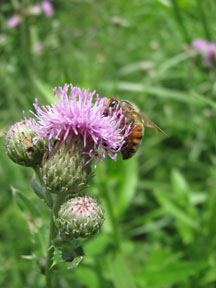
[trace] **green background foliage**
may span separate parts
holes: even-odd
[[[53,101],[52,88],[67,83],[97,91],[102,96],[115,96],[135,102],[143,113],[165,130],[169,137],[146,129],[142,144],[135,156],[125,162],[119,157],[116,163],[109,159],[97,166],[94,177],[86,191],[103,203],[106,219],[100,233],[83,242],[86,257],[76,269],[68,271],[66,263],[59,264],[56,280],[56,287],[108,288],[215,287],[216,279],[216,166],[215,146],[216,70],[214,66],[209,69],[205,68],[202,60],[189,46],[194,39],[203,38],[215,41],[216,23],[216,2],[209,0],[109,0],[71,0],[53,1],[55,14],[49,18],[42,16],[24,16],[20,25],[14,29],[9,29],[6,20],[14,14],[17,8],[32,6],[32,1],[0,0],[0,124],[1,138],[0,148],[0,185],[1,189],[0,214],[0,287],[44,287],[43,262],[47,247],[48,213],[46,206],[32,191],[30,185],[32,171],[12,163],[4,152],[4,133],[11,124],[22,119],[22,110],[31,110],[34,98],[38,98],[41,105]],[[41,52],[36,49],[37,41],[43,42],[44,47]]]

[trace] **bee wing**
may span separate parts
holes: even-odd
[[[136,117],[137,115],[138,119],[142,121],[143,125],[152,129],[157,132],[159,131],[165,135],[168,136],[163,130],[152,121],[145,116],[138,112],[136,112]]]

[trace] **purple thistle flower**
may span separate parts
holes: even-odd
[[[50,1],[46,0],[44,0],[43,2],[42,0],[41,7],[42,9],[45,15],[45,16],[50,17],[54,14],[53,7],[52,3]]]
[[[89,156],[91,161],[94,158],[99,161],[104,159],[107,152],[109,157],[115,160],[118,152],[124,144],[124,140],[130,133],[130,127],[122,128],[122,122],[124,117],[121,109],[117,110],[106,117],[103,115],[105,107],[106,98],[100,99],[97,93],[95,103],[92,102],[95,92],[90,92],[87,90],[74,87],[70,83],[70,93],[68,98],[68,91],[69,85],[65,84],[63,88],[59,87],[60,99],[57,95],[57,88],[54,89],[55,104],[39,107],[37,99],[33,105],[35,109],[36,113],[29,111],[38,119],[33,126],[32,124],[32,130],[39,135],[33,139],[35,143],[41,138],[48,137],[49,149],[51,149],[51,139],[66,141],[67,137],[80,139],[83,146],[83,152]]]
[[[208,46],[208,41],[204,39],[196,39],[192,42],[192,46],[195,50],[200,51],[206,51],[206,50]]]
[[[192,43],[192,48],[197,51],[202,53],[205,63],[206,66],[212,66],[214,59],[214,58],[216,54],[216,45],[214,42],[210,42],[204,39],[195,39]]]
[[[11,18],[7,19],[7,23],[10,28],[14,28],[18,26],[20,24],[21,20],[21,19],[20,15],[16,14],[14,14]]]

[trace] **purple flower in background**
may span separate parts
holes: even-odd
[[[46,0],[44,0],[43,2],[42,0],[41,7],[42,9],[45,15],[45,16],[50,17],[54,14],[53,7],[52,3],[50,1]]]
[[[103,160],[106,154],[111,158],[115,160],[118,152],[124,144],[124,140],[129,134],[130,127],[121,129],[121,123],[123,120],[122,110],[120,109],[113,113],[105,117],[103,113],[105,108],[106,98],[100,99],[98,94],[94,102],[92,101],[95,93],[95,91],[91,93],[87,90],[74,87],[70,83],[70,93],[68,97],[68,91],[69,85],[65,84],[63,88],[59,86],[60,99],[57,95],[57,88],[54,89],[55,104],[39,107],[37,99],[34,105],[36,113],[30,111],[37,119],[36,123],[32,126],[32,131],[39,135],[34,139],[35,144],[40,139],[48,136],[49,146],[51,150],[50,140],[55,139],[61,141],[65,141],[70,136],[73,140],[75,136],[76,138],[85,150],[85,154],[89,155],[90,159]]]
[[[46,17],[51,17],[54,13],[53,7],[52,3],[48,0],[45,0],[38,4],[32,6],[28,6],[26,9],[24,5],[20,11],[20,14],[14,14],[11,18],[7,19],[7,23],[10,28],[14,28],[18,26],[22,20],[22,16],[38,16],[43,12]]]
[[[195,39],[192,44],[192,48],[197,51],[200,51],[198,52],[202,53],[205,63],[206,66],[212,66],[216,53],[216,44],[213,42],[208,41],[204,39]]]
[[[21,19],[20,15],[16,14],[15,15],[8,19],[7,18],[7,23],[10,28],[14,28],[18,26],[20,24],[21,20]]]

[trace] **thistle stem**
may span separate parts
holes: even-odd
[[[44,193],[46,200],[47,204],[51,209],[53,205],[53,201],[52,197],[48,191],[47,192],[45,188],[44,191],[45,189]]]
[[[52,288],[52,284],[53,278],[52,274],[53,272],[53,266],[52,268],[54,253],[55,249],[53,245],[54,239],[56,238],[57,234],[58,231],[54,221],[55,216],[57,216],[58,211],[62,202],[63,202],[64,196],[58,195],[57,195],[53,206],[50,213],[50,230],[49,239],[47,256],[46,269],[46,284],[47,288]]]
[[[53,240],[55,235],[56,235],[56,229],[57,231],[54,221],[54,217],[53,210],[51,210],[50,215],[50,231],[49,240],[47,256],[46,269],[46,282],[47,288],[51,288],[52,286],[52,273],[53,271],[51,265],[52,267],[54,252],[54,248],[52,245]]]
[[[57,195],[54,202],[49,191],[46,190],[44,186],[43,180],[41,176],[40,170],[37,166],[34,169],[37,175],[44,190],[44,194],[48,205],[51,209],[50,210],[50,228],[49,239],[47,255],[46,268],[46,287],[48,288],[52,288],[53,277],[52,275],[53,271],[52,267],[54,254],[55,249],[54,246],[54,241],[57,235],[58,231],[54,221],[54,218],[57,216],[60,206],[64,200],[65,196],[63,195]]]
[[[34,170],[40,181],[40,183],[43,188],[43,190],[46,202],[47,202],[48,207],[52,208],[53,204],[53,200],[51,195],[50,194],[44,187],[44,185],[42,177],[40,172],[40,168],[37,166],[33,168],[35,169]]]
[[[40,181],[41,185],[43,185],[43,182],[42,177],[40,172],[40,168],[41,167],[37,166],[33,168],[37,176]]]

